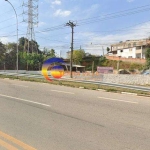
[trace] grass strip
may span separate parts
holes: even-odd
[[[25,81],[38,82],[52,84],[56,85],[67,86],[75,88],[78,88],[83,87],[84,89],[95,90],[101,89],[106,91],[107,92],[120,93],[122,92],[135,93],[139,96],[145,96],[150,97],[150,92],[147,92],[136,90],[115,87],[112,87],[104,85],[98,85],[87,83],[81,83],[70,81],[61,81],[55,80],[51,82],[48,81],[43,78],[43,79],[24,77],[20,77],[8,75],[0,75],[0,78],[8,78],[14,80],[18,79],[19,80]]]

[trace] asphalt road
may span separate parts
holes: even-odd
[[[0,79],[0,150],[41,150],[150,150],[150,98],[139,97],[132,95],[110,93],[101,91],[96,91],[52,85],[50,84],[38,83],[21,81],[4,79]]]

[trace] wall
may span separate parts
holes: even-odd
[[[33,75],[39,74],[40,76],[41,72],[42,71],[30,71],[22,70],[18,70],[18,73],[25,74],[35,74]],[[16,70],[7,70],[3,71],[5,70],[0,70],[0,72],[7,72],[12,73],[16,73]]]
[[[133,85],[150,85],[150,75],[125,75],[121,74],[123,75],[119,74],[96,74],[92,75],[90,74],[88,75],[84,74],[80,74],[78,75],[74,75],[74,79],[81,80],[89,80],[98,81],[110,83],[124,84]],[[68,77],[70,76],[65,76]]]
[[[114,56],[104,56],[108,59],[111,60],[115,60],[119,61],[120,60],[125,62],[129,62],[136,63],[145,64],[146,62],[146,60],[145,59],[131,58],[121,58]]]
[[[93,75],[92,73],[88,72],[86,73],[73,73],[74,79],[88,80],[92,80],[104,82],[113,83],[123,84],[140,85],[150,85],[150,75],[132,75],[110,74],[100,74],[96,73]],[[24,73],[37,74],[41,74],[41,72],[39,71],[31,71],[27,72],[24,70],[19,70],[20,73]],[[70,77],[70,73],[66,74],[65,73],[65,77]],[[15,70],[11,70],[10,72],[10,70],[7,72],[15,73]],[[1,70],[0,70],[1,73],[3,71]]]
[[[122,75],[108,74],[104,74],[103,77],[102,81],[105,82],[116,83],[121,84],[125,84],[140,85],[150,85],[150,75]]]
[[[131,75],[115,74],[93,74],[93,75],[90,73],[83,73],[79,74],[73,74],[73,78],[79,80],[90,80],[103,82],[112,83],[122,84],[135,85],[150,85],[150,75]],[[68,75],[65,75],[65,77],[69,77],[69,73]]]
[[[133,57],[131,58],[136,58],[136,47],[131,48],[123,49],[123,52],[120,51],[122,50],[118,50],[117,52],[117,56],[120,56],[126,58]]]

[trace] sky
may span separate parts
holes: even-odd
[[[49,49],[55,49],[56,53],[59,57],[60,53],[62,57],[66,57],[66,52],[70,50],[71,36],[71,27],[65,26],[67,22],[72,21],[77,25],[74,28],[74,49],[79,49],[80,47],[85,50],[85,52],[97,55],[103,55],[103,49],[106,54],[106,48],[115,43],[128,40],[148,38],[150,34],[150,1],[148,0],[91,0],[39,0],[37,4],[38,4],[38,27],[36,24],[34,28],[35,34],[35,40],[39,43],[41,51],[45,47]],[[15,14],[12,8],[9,3],[4,0],[0,0],[0,40],[4,43],[12,42],[16,42],[16,21]],[[21,4],[26,4],[28,0],[9,0],[13,5],[17,13],[18,18],[19,38],[27,35],[27,29],[28,25],[26,21],[28,17],[26,12],[28,8]]]

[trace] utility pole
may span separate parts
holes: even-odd
[[[18,41],[18,16],[16,11],[14,7],[10,1],[8,0],[4,0],[10,4],[14,11],[16,16],[16,20],[17,24],[16,23],[17,28],[16,32],[17,30],[17,42],[16,40],[17,44],[17,51],[16,58],[17,56],[16,64],[16,69],[18,74],[19,62],[19,57],[18,59],[19,55],[18,44],[19,46]]]
[[[70,78],[74,77],[72,75],[72,71],[73,57],[73,46],[74,42],[73,44],[74,40],[73,41],[74,37],[74,27],[77,25],[72,22],[70,20],[67,24],[66,22],[66,26],[70,26],[72,30],[72,34],[71,43],[71,51],[70,64]]]
[[[117,63],[117,73],[119,74],[120,62],[120,57],[119,55],[119,59]]]
[[[94,74],[94,62],[93,60],[92,67],[92,74]]]
[[[103,55],[104,58],[104,49],[102,45]]]

